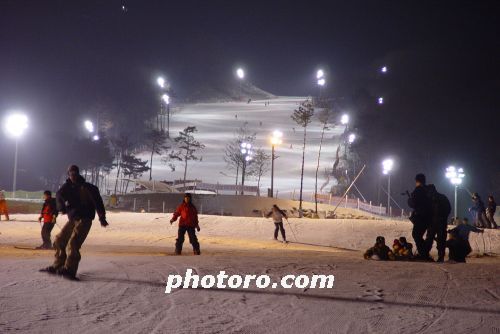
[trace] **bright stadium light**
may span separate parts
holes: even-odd
[[[391,172],[395,163],[394,162],[391,158],[383,160],[382,164],[383,170],[383,174],[388,176],[388,183],[387,192],[388,196],[387,203],[387,213],[389,216],[390,212],[391,192],[391,184],[390,180]]]
[[[324,78],[324,71],[321,69],[319,69],[316,74],[316,78],[319,79]]]
[[[157,80],[157,84],[162,88],[166,87],[165,86],[165,79],[162,77],[158,77]]]
[[[18,152],[18,143],[19,139],[24,133],[28,127],[28,117],[21,113],[14,113],[6,117],[4,126],[7,135],[15,139],[15,156],[14,161],[13,184],[13,198],[16,198],[17,172]]]
[[[383,97],[379,97],[378,100],[378,104],[382,105],[384,102],[384,98]]]
[[[243,69],[242,68],[238,68],[236,71],[236,74],[238,78],[242,80],[243,78],[244,80],[245,74],[245,73]]]
[[[458,212],[457,203],[457,194],[458,186],[462,184],[463,179],[465,176],[464,169],[460,167],[461,168],[457,168],[454,166],[449,166],[446,170],[445,176],[449,179],[451,183],[454,187],[454,220],[457,216],[457,210]]]
[[[320,86],[324,86],[326,84],[326,80],[323,78],[317,80],[317,84]]]
[[[17,138],[21,137],[25,131],[28,127],[28,119],[26,115],[19,113],[15,113],[8,116],[5,121],[5,130],[6,132],[10,137]]]
[[[391,172],[393,168],[394,162],[392,159],[386,159],[382,162],[383,170],[383,174],[387,175]]]
[[[388,69],[387,66],[384,66],[379,70],[383,73],[387,73]]]
[[[164,103],[168,105],[169,103],[170,105],[170,99],[169,95],[165,94],[162,95],[162,101],[163,99]]]
[[[96,134],[92,137],[93,141],[99,141],[100,138],[99,135]]]
[[[94,132],[94,127],[93,123],[89,120],[85,120],[87,121],[84,121],[84,126],[86,130],[90,133]]]
[[[277,130],[274,130],[271,139],[271,143],[274,147],[274,145],[278,145],[282,144],[282,139],[283,135],[281,131]]]
[[[354,133],[351,133],[351,135],[350,133],[348,137],[348,141],[351,145],[356,139],[356,135]]]
[[[341,124],[346,125],[349,123],[349,115],[345,114],[344,113],[341,117]]]

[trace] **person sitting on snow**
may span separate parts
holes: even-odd
[[[411,258],[412,253],[411,249],[411,245],[406,242],[406,238],[402,237],[399,239],[394,239],[393,245],[393,249],[392,251],[394,255],[396,260],[406,260],[410,258]],[[404,243],[401,242],[401,238],[404,239]]]
[[[389,247],[385,245],[385,238],[382,236],[377,236],[375,245],[367,250],[364,255],[364,258],[368,260],[370,259],[375,260],[395,260],[395,257],[393,253]]]
[[[403,250],[404,250],[403,253],[407,258],[412,258],[413,256],[413,244],[406,241],[408,240],[404,237],[400,237],[399,240],[399,242]]]
[[[449,248],[449,260],[452,261],[465,263],[467,261],[465,259],[467,255],[471,253],[472,249],[469,242],[469,236],[470,232],[483,233],[483,230],[477,228],[477,227],[463,223],[452,229],[447,231],[449,236],[449,237],[446,243],[446,247]]]

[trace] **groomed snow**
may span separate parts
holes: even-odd
[[[500,232],[488,230],[484,235],[471,235],[471,244],[476,253],[464,264],[364,261],[361,250],[371,245],[377,235],[384,235],[389,242],[403,234],[411,240],[409,222],[378,220],[323,220],[293,219],[286,226],[288,239],[294,242],[293,227],[298,242],[285,245],[272,240],[273,225],[270,220],[259,218],[200,216],[202,256],[193,256],[187,240],[184,246],[185,256],[171,256],[177,228],[168,223],[169,217],[161,214],[109,213],[110,228],[102,229],[96,221],[83,249],[79,275],[83,281],[73,282],[39,273],[38,269],[51,263],[53,252],[18,249],[13,245],[38,245],[40,229],[35,215],[13,215],[16,221],[0,223],[0,332],[45,333],[299,333],[495,333],[500,330],[500,261],[496,256],[474,256],[486,252],[500,254]],[[192,268],[200,275],[217,273],[223,269],[229,274],[267,274],[277,280],[286,274],[335,274],[334,289],[273,289],[205,290],[177,289],[170,295],[164,295],[166,277],[172,273],[184,273],[187,268]]]

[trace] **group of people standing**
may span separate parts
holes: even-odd
[[[499,226],[495,223],[494,217],[496,210],[497,205],[492,195],[488,196],[488,202],[486,206],[477,192],[472,195],[472,200],[474,204],[469,210],[473,218],[474,224],[476,227],[485,228],[491,228],[495,229]]]
[[[415,178],[416,187],[408,199],[408,205],[413,209],[410,220],[413,224],[412,236],[414,240],[418,254],[416,255],[415,259],[423,261],[434,261],[430,254],[434,240],[436,241],[438,254],[437,262],[444,262],[446,248],[449,248],[449,260],[459,262],[465,262],[465,257],[472,251],[468,240],[470,232],[482,233],[483,231],[474,226],[469,225],[463,222],[453,229],[448,231],[448,217],[451,211],[451,206],[447,197],[437,191],[436,187],[432,184],[426,185],[426,178],[424,174],[417,174]],[[473,198],[476,202],[479,198],[476,193]],[[449,237],[447,241],[447,234]]]

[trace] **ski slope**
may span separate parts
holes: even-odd
[[[283,144],[276,148],[276,155],[280,157],[275,162],[275,189],[281,192],[290,192],[300,188],[300,180],[303,134],[303,129],[296,124],[290,117],[293,112],[306,97],[281,97],[270,100],[257,100],[250,103],[242,102],[204,103],[183,105],[171,116],[170,129],[171,136],[174,137],[187,126],[196,126],[199,132],[195,134],[195,138],[207,146],[201,153],[202,161],[189,162],[187,179],[199,179],[209,183],[217,183],[234,184],[236,173],[227,169],[224,160],[224,149],[227,143],[235,138],[235,132],[247,121],[249,130],[257,133],[254,149],[261,148],[271,154],[270,137],[273,131],[277,129],[283,132]],[[314,190],[314,179],[321,132],[321,125],[315,116],[314,120],[308,127],[305,167],[304,189]],[[324,169],[332,166],[339,141],[339,136],[344,130],[344,126],[334,127],[326,133],[322,151],[322,159],[318,184],[321,185],[325,179],[323,175]],[[171,172],[169,167],[161,162],[160,157],[155,156],[153,162],[153,179],[158,180],[164,180],[183,179],[183,165],[179,164],[175,172]],[[270,171],[261,180],[261,193],[270,186]],[[247,179],[245,185],[257,185],[256,179]],[[143,159],[149,160],[151,155],[144,153]],[[266,107],[265,102],[271,102]]]
[[[309,333],[497,333],[500,329],[500,260],[497,256],[471,257],[466,264],[364,261],[361,250],[371,245],[376,235],[384,235],[388,241],[401,234],[409,237],[410,223],[397,221],[333,220],[292,219],[285,225],[291,244],[285,245],[271,240],[274,226],[270,220],[259,218],[200,216],[200,238],[202,256],[193,256],[186,240],[183,256],[172,256],[177,226],[169,224],[167,214],[109,213],[110,228],[102,229],[96,221],[82,250],[82,259],[79,270],[80,282],[74,282],[37,272],[38,268],[51,264],[53,252],[16,249],[13,245],[38,245],[40,228],[33,215],[13,215],[16,221],[0,222],[0,333],[45,333]],[[183,274],[189,267],[201,275],[216,275],[222,270],[229,274],[266,274],[277,280],[288,274],[332,274],[336,277],[333,289],[210,289],[176,289],[169,295],[163,294],[168,274]],[[500,231],[487,230],[483,239],[474,234],[471,243],[475,253],[498,252],[500,247]]]

